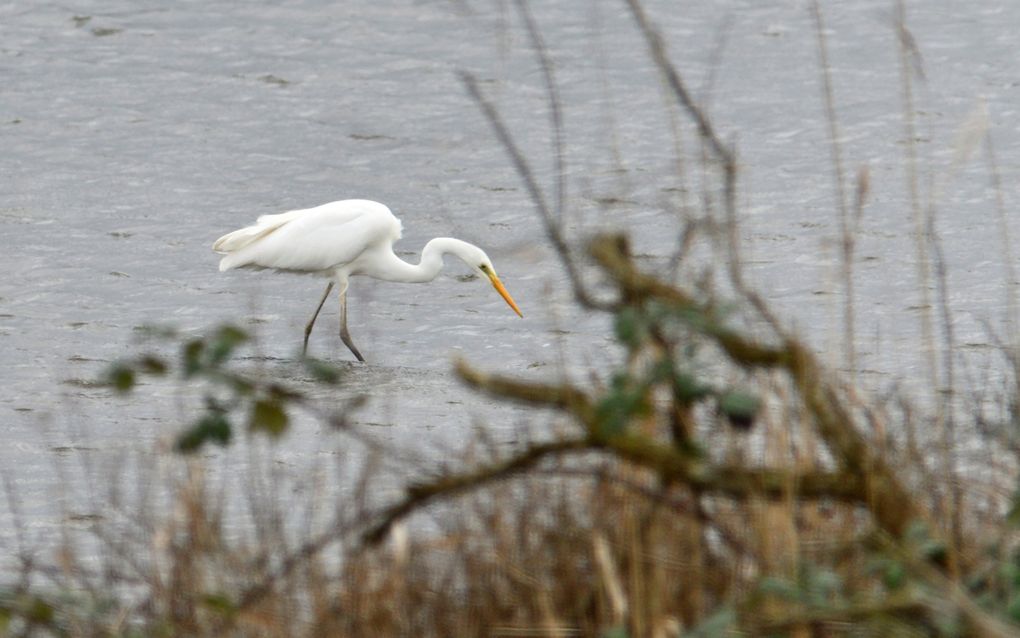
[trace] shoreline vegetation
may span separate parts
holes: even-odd
[[[384,467],[367,461],[344,502],[301,506],[246,493],[255,533],[241,536],[225,528],[222,496],[207,488],[200,449],[233,445],[239,434],[285,438],[298,413],[352,440],[360,436],[349,418],[358,404],[321,402],[301,387],[246,366],[236,356],[254,341],[241,327],[221,326],[202,339],[167,331],[152,338],[178,348],[179,356],[143,352],[112,365],[105,380],[113,392],[143,394],[140,379],[170,376],[202,390],[201,414],[183,428],[168,462],[176,468],[160,488],[168,507],[140,507],[126,524],[97,520],[88,531],[102,549],[98,559],[85,555],[73,529],[51,557],[23,551],[21,579],[0,591],[0,624],[8,635],[101,636],[594,636],[613,638],[692,636],[1020,636],[1020,501],[1016,495],[1018,374],[1015,295],[1008,281],[1008,331],[999,344],[1009,377],[1002,396],[962,397],[935,208],[921,192],[912,97],[921,62],[900,0],[894,2],[900,54],[907,185],[916,234],[922,344],[933,399],[871,396],[857,385],[855,344],[854,270],[856,239],[869,194],[869,171],[862,167],[847,178],[827,58],[823,13],[814,1],[822,105],[827,115],[837,209],[844,349],[839,371],[799,338],[745,280],[740,255],[739,160],[689,91],[640,0],[625,0],[667,90],[695,133],[705,185],[704,211],[686,212],[676,254],[659,267],[635,259],[625,234],[604,234],[580,240],[569,235],[563,119],[553,64],[526,1],[514,0],[542,73],[547,99],[556,182],[545,190],[480,82],[466,72],[460,77],[525,186],[580,308],[610,316],[621,355],[614,370],[593,370],[589,379],[526,380],[482,368],[470,358],[453,363],[460,380],[481,394],[535,408],[536,425],[510,446],[479,439],[458,458],[406,478],[383,477]],[[346,369],[307,358],[300,373],[318,388],[343,386]],[[997,168],[986,126],[976,137],[999,196],[1005,260],[1011,259]],[[974,481],[960,454],[965,438],[988,454],[992,477]],[[298,540],[284,520],[298,510],[316,512]],[[400,487],[380,498],[372,485],[396,480]]]

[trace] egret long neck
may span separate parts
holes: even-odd
[[[409,283],[417,283],[433,281],[443,267],[443,255],[447,253],[455,253],[458,245],[463,244],[460,240],[449,238],[434,238],[426,244],[422,251],[419,265],[411,264],[402,260],[394,254],[382,273],[367,273],[372,276],[391,281]]]

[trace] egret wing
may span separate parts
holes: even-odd
[[[323,271],[352,262],[367,249],[382,244],[388,245],[400,237],[400,223],[384,205],[364,200],[344,200],[309,209],[259,217],[257,225],[223,236],[214,246],[229,252],[220,262],[220,270],[243,267],[268,268],[303,271]]]

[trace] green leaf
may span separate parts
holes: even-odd
[[[650,384],[655,384],[669,380],[674,376],[674,365],[672,360],[667,357],[662,357],[649,367],[646,383]]]
[[[279,402],[261,399],[254,402],[249,424],[249,428],[253,431],[263,431],[272,436],[279,436],[286,430],[289,422],[288,416]]]
[[[613,379],[609,390],[596,406],[597,427],[602,435],[611,436],[618,434],[626,429],[633,417],[645,414],[648,408],[645,395],[646,387],[641,384],[636,384],[627,374],[616,374]]]
[[[216,377],[218,382],[231,389],[237,397],[247,396],[253,394],[256,389],[256,385],[255,381],[244,374],[232,373],[221,371]]]
[[[640,312],[637,308],[630,306],[625,306],[617,313],[614,323],[614,329],[617,339],[625,345],[631,348],[638,346],[643,339],[646,332],[643,319]]]
[[[270,401],[284,405],[288,402],[297,401],[303,398],[302,394],[284,385],[277,383],[271,383],[264,389]]]
[[[1013,561],[1004,563],[1000,569],[1001,576],[1010,583],[1011,583],[1014,589],[1020,589],[1020,569],[1015,561],[1017,559],[1014,557]]]
[[[689,404],[694,403],[712,394],[713,390],[710,386],[700,381],[694,376],[683,372],[678,371],[674,373],[672,380],[673,393],[677,400],[683,403]]]
[[[761,593],[778,597],[791,601],[801,601],[803,594],[797,585],[788,580],[776,577],[765,577],[760,582],[758,588]]]
[[[719,397],[719,409],[735,427],[743,429],[750,428],[760,408],[761,402],[757,396],[746,392],[731,389]]]
[[[708,310],[704,310],[700,308],[687,306],[675,308],[673,316],[693,330],[703,333],[709,334],[714,332],[720,328],[720,324],[719,319],[711,315]]]
[[[53,621],[55,613],[53,606],[40,598],[36,597],[31,597],[27,602],[24,612],[25,617],[29,622],[41,625],[50,625]]]
[[[1012,621],[1016,622],[1020,622],[1020,594],[1014,594],[1009,601],[1007,613]]]
[[[1007,523],[1012,527],[1020,527],[1020,487],[1014,493],[1011,500],[1012,500],[1006,519]]]
[[[183,350],[184,369],[183,370],[185,378],[190,378],[204,368],[202,360],[202,355],[205,349],[205,343],[199,339],[194,339],[185,343]]]
[[[205,594],[201,599],[201,604],[212,611],[227,617],[232,617],[237,611],[237,607],[228,595],[220,593]]]
[[[734,630],[736,623],[736,614],[732,609],[724,607],[684,634],[685,638],[720,638],[735,635]]]
[[[123,363],[115,363],[106,370],[105,375],[105,383],[110,386],[118,393],[125,394],[131,391],[136,381],[134,369]]]
[[[602,632],[601,638],[628,638],[629,635],[625,626],[623,625],[616,625]]]
[[[138,362],[138,368],[144,372],[156,376],[161,376],[166,374],[168,367],[165,361],[154,355],[143,355]]]
[[[902,563],[895,561],[890,561],[886,566],[883,575],[883,580],[887,588],[891,590],[897,590],[901,588],[905,585],[907,578],[906,570]]]
[[[303,361],[305,368],[313,377],[317,381],[329,385],[336,385],[341,380],[342,374],[341,370],[335,366],[317,359],[306,357]]]
[[[249,339],[249,335],[244,330],[232,325],[224,325],[219,328],[209,341],[208,346],[208,353],[209,363],[215,367],[226,361],[237,347]]]
[[[178,452],[186,454],[196,452],[209,440],[223,446],[229,443],[232,433],[230,424],[223,412],[213,412],[205,415],[191,428],[180,435],[176,443],[175,447]]]
[[[821,608],[830,603],[835,599],[840,597],[843,585],[842,580],[838,574],[831,570],[820,568],[807,569],[803,579],[807,603]]]

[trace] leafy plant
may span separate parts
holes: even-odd
[[[132,393],[144,377],[165,377],[174,373],[183,381],[204,387],[201,412],[177,438],[175,449],[183,453],[194,453],[207,444],[229,445],[239,424],[251,431],[278,438],[288,430],[291,420],[291,412],[307,401],[304,393],[285,384],[235,369],[231,364],[239,349],[252,342],[251,334],[239,327],[228,324],[217,327],[204,337],[182,338],[173,329],[148,329],[145,333],[162,341],[182,340],[176,361],[157,354],[145,353],[113,363],[104,373],[103,382],[120,395]],[[300,362],[316,383],[334,385],[342,382],[342,369],[322,361],[306,358]]]

